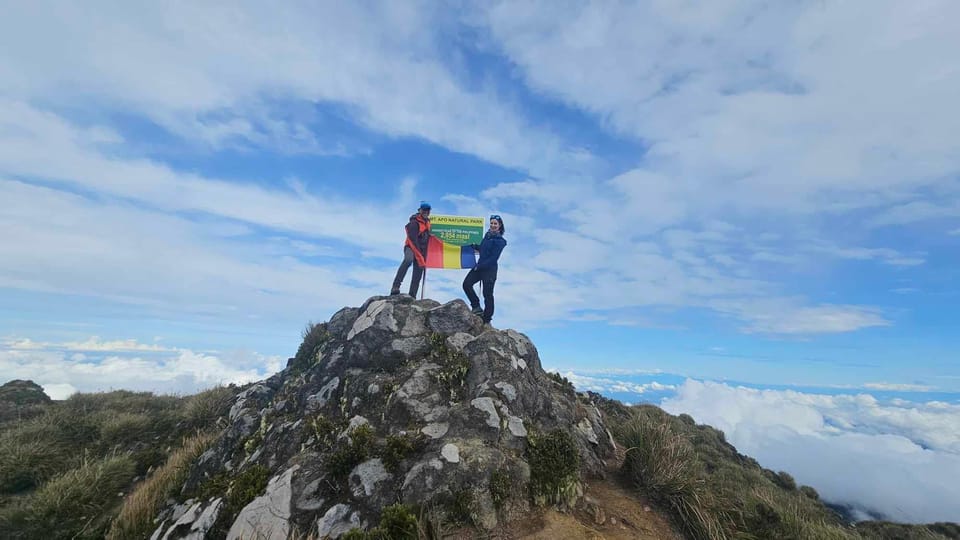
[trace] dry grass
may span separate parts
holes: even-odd
[[[141,483],[125,501],[106,538],[110,540],[118,540],[148,537],[153,528],[153,520],[167,496],[184,482],[189,467],[209,446],[217,436],[211,433],[200,433],[184,441],[183,446],[172,453],[164,465],[155,471],[151,476]]]

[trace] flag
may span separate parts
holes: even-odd
[[[430,235],[426,261],[426,268],[454,269],[468,269],[472,268],[476,265],[476,261],[473,248],[469,245],[465,246],[460,246],[443,242],[435,236]]]

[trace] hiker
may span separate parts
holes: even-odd
[[[467,274],[463,282],[463,289],[469,299],[471,308],[474,314],[481,316],[485,324],[490,324],[494,311],[494,288],[498,270],[498,260],[507,242],[503,237],[504,231],[503,219],[498,215],[491,215],[488,229],[481,243],[472,245],[475,251],[479,251],[479,258],[477,264]],[[480,308],[480,301],[473,287],[477,282],[481,283],[484,305],[483,309]]]
[[[406,233],[406,238],[404,246],[404,258],[397,271],[390,293],[392,295],[400,295],[400,287],[409,267],[413,264],[414,268],[408,294],[416,299],[426,263],[427,251],[431,225],[429,216],[431,211],[431,206],[428,202],[422,201],[417,212],[411,216],[408,223],[405,227]]]

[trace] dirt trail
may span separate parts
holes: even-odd
[[[587,482],[585,501],[590,501],[570,515],[549,509],[542,514],[540,523],[527,522],[523,530],[518,530],[515,538],[531,540],[587,539],[592,540],[682,540],[682,536],[674,531],[667,518],[638,496],[618,484],[612,474],[608,479]],[[595,508],[600,510],[591,512],[583,506]],[[539,530],[528,528],[540,525]]]

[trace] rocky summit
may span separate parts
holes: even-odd
[[[369,298],[360,308],[343,308],[327,322],[308,327],[296,358],[291,358],[284,370],[241,391],[230,409],[227,428],[191,468],[177,500],[170,500],[158,517],[153,539],[218,538],[334,538],[380,527],[386,514],[395,515],[399,508],[440,521],[489,531],[522,517],[536,505],[573,506],[582,495],[584,479],[602,476],[614,454],[614,443],[597,407],[566,382],[543,371],[535,345],[522,333],[488,327],[461,301],[439,302],[397,296]]]

